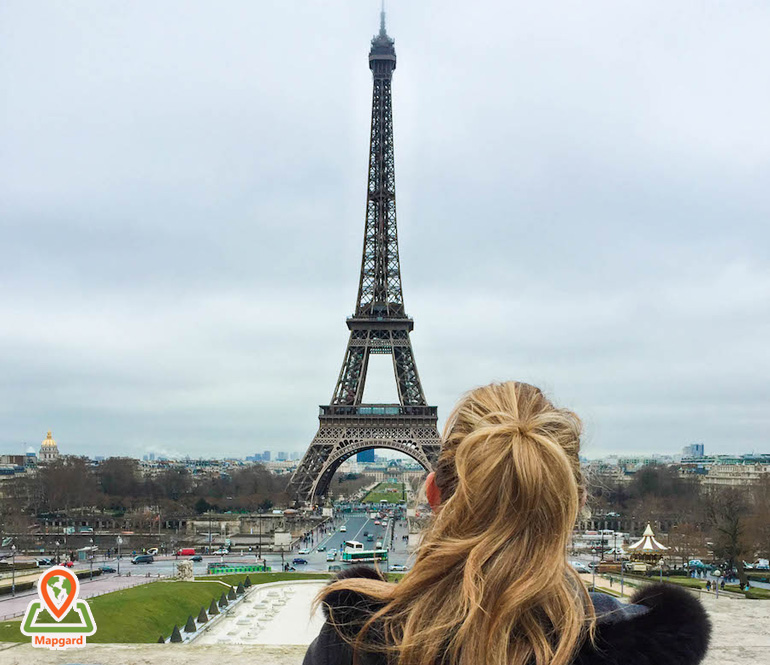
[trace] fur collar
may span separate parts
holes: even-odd
[[[615,610],[610,617],[605,608],[619,606],[607,597],[599,599],[603,594],[593,594],[592,598],[600,616],[597,626],[597,649],[587,642],[576,656],[573,665],[698,665],[707,651],[711,629],[710,622],[699,600],[682,587],[667,583],[650,583],[639,589],[631,598],[631,604],[646,608],[630,608],[631,611]],[[339,591],[330,595],[322,607],[328,619],[331,611],[335,623],[345,625],[354,631],[361,625],[362,616],[376,607],[369,598],[353,592]],[[383,575],[367,566],[354,566],[340,573],[336,579],[359,577],[383,580]]]

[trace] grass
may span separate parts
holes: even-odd
[[[291,581],[311,579],[319,579],[326,580],[330,578],[330,573],[319,572],[315,573],[289,572],[259,572],[255,573],[245,573],[221,575],[214,575],[200,576],[195,578],[196,580],[209,581],[221,581],[233,586],[243,583],[248,575],[252,584],[262,584],[281,581]]]
[[[390,503],[397,503],[406,500],[405,487],[403,483],[398,483],[382,482],[373,488],[363,499],[361,503],[378,503],[383,499]],[[398,488],[399,492],[389,492],[385,490],[389,488]]]
[[[89,643],[155,643],[160,635],[169,638],[175,624],[182,628],[189,615],[196,616],[203,606],[207,609],[212,599],[220,597],[225,588],[218,583],[176,582],[159,581],[98,596],[88,601],[97,626],[97,633],[87,638]],[[0,641],[11,642],[24,642],[30,639],[19,632],[20,621],[0,622]],[[78,618],[72,613],[72,621]]]

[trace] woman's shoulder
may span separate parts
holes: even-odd
[[[629,665],[655,663],[659,665],[695,665],[701,661],[707,651],[711,632],[710,621],[701,603],[693,594],[682,587],[668,583],[651,583],[637,590],[631,598],[629,604],[624,604],[605,594],[591,594],[598,618],[596,647],[586,642],[575,660],[575,665],[601,665],[609,663],[623,663]]]
[[[326,620],[318,636],[309,647],[304,658],[303,665],[344,665],[351,664],[353,660],[351,647],[333,626],[337,626],[349,639],[353,638],[362,625],[364,620],[381,606],[368,596],[352,591],[343,589],[333,591],[326,596],[321,606]],[[384,581],[385,577],[379,571],[367,566],[359,565],[347,568],[336,575],[333,581],[355,578],[365,578]],[[362,662],[366,664],[384,662],[380,656],[363,654]]]
[[[597,615],[596,646],[587,641],[579,651],[573,665],[650,665],[698,665],[707,651],[711,630],[710,621],[700,601],[689,591],[670,583],[651,583],[637,590],[628,603],[622,603],[610,595],[598,593],[590,594]],[[379,609],[379,604],[371,598],[352,591],[340,590],[328,595],[322,607],[327,621],[319,637],[309,650],[304,665],[316,665],[350,662],[350,648],[330,625],[330,615],[335,624],[349,627],[353,631],[361,624],[362,618]],[[339,574],[336,579],[359,577],[383,580],[383,575],[367,566],[354,566]],[[373,658],[372,662],[381,662],[380,658]]]

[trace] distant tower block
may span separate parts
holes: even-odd
[[[299,503],[313,504],[326,494],[333,475],[339,466],[352,455],[371,448],[389,448],[409,455],[427,470],[431,470],[438,457],[440,444],[437,428],[437,408],[427,404],[418,374],[410,338],[414,322],[405,312],[400,271],[396,218],[395,176],[391,82],[396,63],[394,40],[387,35],[384,15],[382,11],[379,34],[372,39],[368,61],[373,77],[373,88],[366,214],[363,252],[355,314],[346,320],[350,335],[342,366],[330,405],[320,406],[320,428],[292,478],[290,488]],[[392,359],[399,401],[393,404],[362,404],[370,354],[388,354]]]
[[[51,430],[49,430],[45,439],[42,441],[39,453],[39,462],[50,462],[58,459],[60,455],[56,441],[53,439]]]

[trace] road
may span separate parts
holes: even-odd
[[[373,548],[377,541],[382,541],[384,548],[390,545],[390,527],[375,526],[373,521],[366,513],[343,514],[335,518],[330,529],[306,544],[285,553],[262,552],[262,557],[274,571],[281,571],[283,562],[291,563],[294,558],[304,558],[308,564],[296,564],[295,569],[313,572],[328,571],[329,565],[342,565],[338,557],[336,561],[327,563],[325,551],[318,552],[318,547],[341,551],[344,547],[344,540],[358,540]],[[155,562],[148,564],[131,564],[131,556],[124,555],[120,562],[120,571],[122,575],[143,576],[148,573],[152,575],[173,576],[178,562],[189,559],[189,557],[155,557]],[[206,574],[208,562],[224,562],[245,565],[253,565],[258,562],[257,551],[246,555],[234,554],[217,556],[204,554],[202,562],[193,562],[193,573],[197,576]],[[388,563],[406,565],[409,558],[403,536],[407,534],[406,521],[395,524],[395,534],[392,548]],[[113,558],[97,564],[117,568],[117,559]],[[312,550],[309,554],[298,555],[298,550],[304,547]],[[364,532],[371,533],[374,539],[371,543],[367,541]],[[346,526],[346,532],[340,532],[339,527]]]

